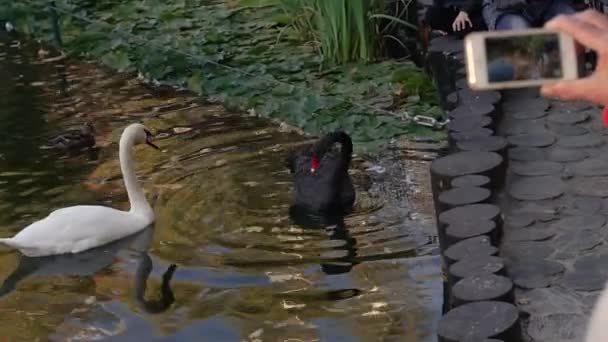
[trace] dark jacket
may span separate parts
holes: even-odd
[[[444,7],[448,7],[450,6],[462,11],[469,13],[473,13],[481,11],[482,0],[435,0],[435,6]]]

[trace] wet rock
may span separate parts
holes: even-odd
[[[565,183],[560,179],[553,176],[543,176],[539,177],[529,177],[518,180],[512,183],[508,193],[514,198],[520,200],[541,200],[554,198],[563,194],[565,190]]]
[[[603,236],[598,232],[592,230],[579,228],[580,227],[572,227],[571,230],[563,232],[552,241],[556,248],[555,258],[561,260],[566,259],[575,258],[585,251],[589,251],[603,243]]]

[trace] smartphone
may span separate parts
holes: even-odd
[[[559,32],[543,29],[526,29],[528,30],[475,32],[465,36],[465,56],[468,82],[471,89],[482,90],[534,87],[558,80],[571,80],[579,78],[580,69],[575,42],[571,36]]]

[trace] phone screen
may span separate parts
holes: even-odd
[[[543,33],[539,34],[522,35],[506,37],[486,37],[485,41],[487,61],[488,79],[488,83],[496,83],[512,81],[521,81],[547,79],[558,79],[563,78],[563,71],[559,35],[554,33]]]

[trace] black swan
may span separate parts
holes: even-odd
[[[326,135],[316,143],[299,152],[292,152],[286,159],[286,166],[294,176],[294,195],[295,205],[317,213],[346,214],[351,211],[355,200],[355,190],[348,171],[352,157],[353,147],[351,138],[347,133],[338,130]],[[341,143],[340,152],[331,151],[335,143]]]

